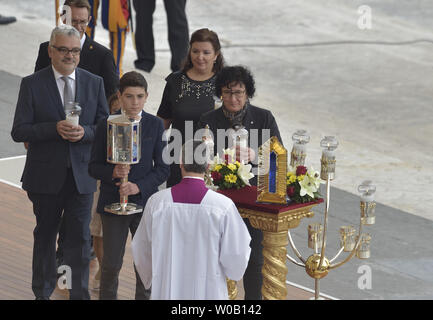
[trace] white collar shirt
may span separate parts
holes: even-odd
[[[64,90],[65,84],[64,80],[60,79],[64,76],[61,74],[52,66],[53,71],[54,73],[55,79],[60,95],[62,103],[63,106],[64,104]],[[72,93],[75,98],[76,94],[76,70],[75,70],[68,76],[72,89]]]
[[[80,40],[80,44],[81,50],[83,47],[84,43],[86,39],[86,35],[84,34]]]

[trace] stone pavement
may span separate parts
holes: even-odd
[[[350,299],[390,299],[433,298],[433,251],[430,246],[433,214],[426,204],[433,201],[431,186],[433,182],[433,135],[431,99],[433,92],[432,22],[433,4],[428,0],[400,1],[289,0],[271,0],[266,2],[255,0],[233,2],[228,0],[214,1],[188,0],[187,9],[191,31],[206,26],[218,32],[227,64],[242,64],[248,66],[255,76],[258,91],[252,103],[270,109],[276,117],[286,147],[291,148],[290,134],[303,127],[311,132],[311,141],[308,147],[307,164],[320,168],[320,139],[326,135],[336,135],[340,143],[337,152],[337,175],[331,193],[329,256],[336,252],[338,227],[343,224],[358,224],[359,200],[356,194],[357,185],[365,179],[372,179],[377,186],[377,223],[370,228],[372,236],[372,259],[364,261],[355,260],[329,274],[321,283],[322,291],[336,297]],[[32,72],[39,43],[47,40],[54,23],[54,9],[47,10],[46,1],[14,2],[0,0],[0,12],[5,15],[17,15],[18,23],[0,27],[1,58],[0,65],[0,109],[4,114],[0,119],[0,157],[24,155],[24,149],[11,141],[9,133],[17,96],[19,79]],[[169,66],[170,53],[168,49],[165,12],[162,3],[158,2],[154,21],[157,55],[155,70],[145,76],[150,84],[147,111],[154,114],[158,108]],[[306,225],[323,217],[323,206],[317,210],[315,218],[306,220],[293,233],[300,250],[306,251]],[[372,289],[361,290],[357,288],[358,267],[365,264],[371,267],[373,276]],[[361,30],[357,24],[360,15],[357,11],[360,5],[369,5],[372,10],[372,30]],[[313,288],[314,282],[300,268],[289,266],[288,280]],[[129,38],[124,63],[125,71],[132,70],[135,53]],[[108,46],[107,33],[99,27],[96,40]]]

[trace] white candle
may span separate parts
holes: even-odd
[[[248,147],[247,142],[245,139],[238,139],[236,143],[237,143],[237,145],[241,148],[246,148]]]
[[[300,153],[302,154],[306,153],[306,146],[305,144],[301,144],[295,143],[293,146],[294,150],[296,153]]]
[[[79,124],[79,115],[77,114],[73,114],[69,113],[71,114],[66,115],[66,121],[70,124],[74,126],[78,126]]]
[[[334,160],[335,158],[335,152],[333,151],[334,150],[324,149],[322,155],[323,158],[329,160]]]
[[[361,201],[366,202],[373,202],[374,200],[374,193],[370,193],[366,192],[361,195]]]

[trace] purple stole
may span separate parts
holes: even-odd
[[[189,178],[183,178],[180,183],[177,184],[171,188],[171,192],[173,200],[173,202],[193,204],[200,204],[205,195],[208,190],[203,180],[199,179]]]

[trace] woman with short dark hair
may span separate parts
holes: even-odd
[[[237,161],[241,154],[246,154],[243,158],[250,162],[256,167],[256,160],[257,148],[269,139],[270,137],[275,136],[282,142],[278,127],[274,117],[270,111],[262,108],[251,105],[249,100],[254,96],[255,90],[255,84],[254,79],[250,71],[246,68],[242,66],[230,66],[222,69],[217,76],[215,85],[216,94],[220,96],[223,103],[221,108],[206,113],[200,117],[199,127],[203,128],[208,125],[214,136],[215,153],[223,154],[218,148],[221,144],[224,149],[229,147],[222,141],[218,142],[219,139],[225,139],[225,136],[219,136],[218,131],[232,129],[236,129],[243,126],[249,133],[248,147],[243,151],[241,147],[237,147],[236,152]],[[248,219],[244,219],[251,236],[252,240],[250,245],[252,249],[248,266],[243,278],[246,300],[257,300],[262,299],[261,291],[262,283],[262,275],[261,271],[263,264],[262,243],[263,239],[263,235],[261,230],[253,228]],[[257,185],[257,178],[255,177],[249,181],[253,185]]]

